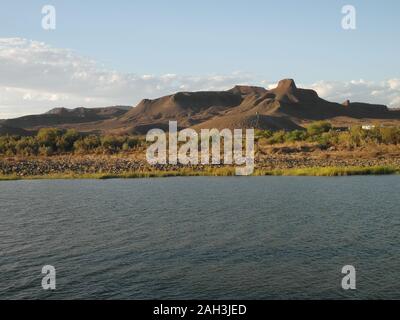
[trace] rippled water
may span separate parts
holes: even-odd
[[[111,299],[203,299],[364,298],[400,298],[400,241],[399,188],[400,177],[395,176],[334,178],[286,177],[213,178],[209,177],[126,180],[32,181],[0,182],[0,299],[74,299],[78,298]],[[341,290],[341,268],[349,263],[357,268],[357,290],[350,292]],[[57,290],[52,293],[41,289],[41,267],[48,264],[55,266],[57,273]]]

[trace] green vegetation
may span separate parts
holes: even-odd
[[[88,174],[65,173],[61,173],[33,176],[0,175],[0,181],[21,180],[57,179],[99,179],[103,180],[110,179],[121,179],[174,177],[183,176],[235,176],[235,168],[231,167],[215,168],[210,167],[200,171],[193,170],[188,168],[184,168],[174,171],[149,171],[127,172],[119,174],[98,173]],[[380,166],[375,167],[318,167],[310,168],[288,169],[264,170],[256,170],[252,176],[324,176],[329,177],[340,176],[363,175],[379,175],[400,174],[400,168]]]
[[[122,179],[145,178],[167,177],[190,176],[235,176],[235,168],[231,167],[222,167],[215,168],[209,167],[198,171],[188,168],[183,168],[173,171],[154,170],[148,171],[125,172],[120,174],[100,173],[77,174],[75,173],[58,173],[41,175],[31,176],[5,175],[0,175],[0,181],[21,180],[31,180],[54,179],[99,179],[103,180],[110,179]]]
[[[72,129],[68,130],[61,130],[53,128],[44,128],[38,131],[36,136],[23,137],[17,136],[0,136],[0,154],[7,156],[50,156],[56,154],[63,154],[67,153],[84,154],[92,153],[103,154],[110,154],[134,150],[142,144],[143,140],[138,137],[132,136],[114,136],[110,135],[102,136],[81,134]]]
[[[384,127],[378,125],[368,131],[359,126],[355,126],[346,131],[339,130],[332,127],[331,123],[324,121],[319,121],[311,124],[306,127],[306,130],[282,131],[272,132],[268,130],[257,132],[257,137],[265,139],[268,144],[276,144],[289,143],[298,141],[313,142],[318,143],[323,148],[336,145],[341,145],[345,147],[351,148],[374,144],[396,145],[400,144],[400,127]]]
[[[89,135],[79,133],[73,129],[63,130],[52,128],[44,128],[38,131],[37,136],[0,136],[0,155],[7,156],[47,156],[65,154],[113,154],[123,152],[128,152],[136,150],[145,144],[144,137],[134,136],[129,136],[107,135],[103,136],[91,134]],[[318,121],[308,125],[305,130],[283,131],[257,130],[257,140],[263,139],[268,145],[301,142],[310,142],[318,144],[323,149],[332,146],[340,146],[351,149],[357,147],[382,144],[389,145],[400,145],[400,127],[384,127],[378,125],[369,130],[362,129],[362,126],[355,126],[344,131],[333,128],[329,122],[323,121]]]
[[[331,177],[336,176],[366,175],[377,175],[400,174],[400,168],[380,166],[374,167],[322,167],[304,168],[282,169],[271,170],[269,171],[257,170],[254,175],[262,176],[266,175],[283,176],[327,176]]]

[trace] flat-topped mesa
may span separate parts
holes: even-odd
[[[96,133],[103,132],[109,134],[146,134],[151,128],[159,128],[168,130],[169,120],[177,121],[180,128],[210,129],[217,128],[241,129],[250,128],[277,130],[295,130],[305,123],[321,120],[332,120],[338,123],[362,123],[363,119],[374,119],[369,122],[380,120],[400,123],[400,111],[391,111],[386,106],[348,101],[342,104],[328,101],[319,97],[315,90],[298,87],[293,79],[283,79],[271,90],[256,86],[238,85],[229,90],[217,91],[179,92],[154,99],[144,99],[134,108],[129,107],[83,108],[73,109],[57,108],[45,114],[26,116],[14,119],[0,120],[0,134],[28,135],[43,127],[73,128],[79,131]]]
[[[178,92],[174,94],[151,100],[147,99],[142,100],[136,107],[129,111],[119,119],[125,123],[135,121],[135,123],[153,121],[159,123],[165,120],[173,119],[183,124],[192,121],[192,117],[196,115],[201,117],[212,116],[215,112],[235,107],[241,104],[243,97],[230,91],[197,91],[195,92]]]
[[[243,95],[256,94],[261,95],[266,93],[267,91],[265,88],[256,86],[240,85],[236,85],[235,87],[227,91],[237,94]]]
[[[228,91],[199,91],[197,92],[179,92],[171,96],[171,102],[178,107],[185,109],[204,110],[213,106],[228,107],[236,106],[240,104],[243,98]]]

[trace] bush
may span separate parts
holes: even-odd
[[[316,136],[326,132],[328,132],[332,129],[332,125],[329,122],[325,121],[317,121],[307,126],[307,132],[310,137]]]
[[[37,138],[38,142],[41,146],[50,147],[54,149],[55,149],[57,143],[58,137],[59,139],[62,135],[62,131],[58,129],[54,128],[41,128],[37,134]]]
[[[72,129],[68,129],[61,138],[64,148],[65,151],[71,151],[73,148],[75,142],[80,138],[80,135],[76,130]]]
[[[49,146],[49,147],[43,145],[39,147],[39,154],[42,156],[49,156],[53,155],[54,151],[52,147]]]
[[[380,129],[379,127],[380,138],[380,142],[386,144],[394,144],[396,145],[400,143],[400,132],[399,128],[391,127],[381,127]]]
[[[359,146],[363,143],[362,142],[366,141],[367,133],[368,133],[367,130],[363,130],[361,126],[355,126],[350,128],[349,136],[350,144],[353,146]]]
[[[307,138],[307,134],[306,131],[300,130],[293,130],[295,131],[291,131],[287,133],[286,132],[285,139],[288,142],[303,141]]]
[[[274,144],[281,143],[285,142],[285,138],[286,132],[282,130],[274,133],[273,134],[267,141],[269,142],[267,143]]]
[[[136,147],[140,145],[140,140],[138,138],[134,137],[127,137],[125,142],[128,146],[131,149]]]
[[[31,137],[23,137],[19,140],[15,142],[15,148],[16,154],[23,156],[29,156],[38,155],[39,145],[35,138]]]
[[[323,132],[316,140],[316,141],[321,149],[325,149],[329,147],[331,145],[335,143],[333,143],[334,137],[335,135],[331,132]]]
[[[124,142],[120,137],[112,136],[105,136],[101,138],[101,145],[104,150],[104,151],[113,152],[111,153],[116,152],[121,149]]]
[[[257,137],[262,138],[270,138],[273,134],[274,133],[270,130],[261,130],[257,131]]]
[[[77,132],[76,130],[61,130],[53,128],[45,128],[38,131],[36,136],[29,137],[13,136],[0,136],[0,154],[7,156],[28,156],[41,155],[46,156],[69,152],[74,152],[78,154],[91,153],[114,153],[122,151],[127,152],[145,144],[144,140],[136,136],[116,136],[112,135],[100,136],[92,134],[86,136]],[[366,130],[359,126],[352,127],[349,131],[343,132],[339,132],[332,130],[332,126],[327,122],[321,121],[309,125],[306,130],[297,130],[286,132],[282,130],[275,132],[268,130],[263,130],[257,131],[257,136],[266,139],[267,143],[271,144],[284,143],[290,143],[298,141],[308,141],[316,143],[322,148],[334,145],[344,146],[348,148],[383,144],[392,145],[400,145],[400,127],[384,127],[377,125],[372,130]]]
[[[88,153],[92,152],[98,148],[101,144],[101,142],[99,137],[95,135],[89,135],[74,142],[74,144],[73,148],[76,153]]]

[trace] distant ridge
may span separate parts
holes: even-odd
[[[22,136],[26,136],[30,135],[30,132],[20,128],[15,128],[0,124],[0,135],[8,135],[13,136],[11,135]]]
[[[13,119],[2,120],[1,124],[6,127],[11,131],[17,128],[28,130],[35,130],[44,127],[62,127],[66,125],[70,127],[75,127],[78,131],[80,125],[86,123],[92,123],[109,119],[113,119],[126,113],[132,107],[124,106],[111,106],[113,107],[95,108],[85,108],[81,107],[72,109],[64,108],[54,108],[43,114],[25,116]]]
[[[59,108],[53,109],[44,114],[23,117],[1,121],[0,123],[10,129],[15,128],[26,130],[35,130],[41,127],[54,126],[64,128],[74,128],[79,131],[118,134],[143,134],[152,128],[167,128],[170,120],[178,121],[180,128],[191,127],[195,129],[210,128],[222,129],[249,128],[277,130],[288,130],[301,129],[304,124],[317,120],[328,120],[338,125],[352,124],[375,121],[387,122],[400,124],[400,110],[390,110],[386,106],[347,101],[342,104],[327,101],[319,97],[316,91],[309,89],[298,88],[293,79],[282,79],[275,88],[270,90],[261,87],[240,85],[226,91],[180,92],[155,99],[144,99],[134,108],[126,106],[118,106],[102,108],[79,108],[73,109]]]
[[[113,107],[95,108],[88,108],[80,107],[72,109],[60,107],[58,108],[54,108],[45,113],[46,114],[64,115],[68,114],[69,115],[73,114],[80,115],[85,115],[90,113],[101,114],[106,115],[104,114],[109,114],[113,115],[116,113],[123,111],[127,111],[131,109],[133,107],[129,106],[111,106]]]

